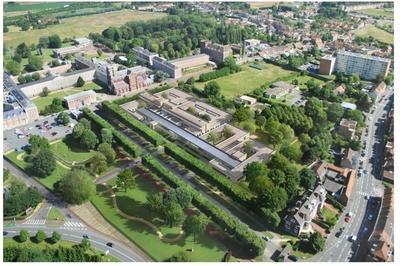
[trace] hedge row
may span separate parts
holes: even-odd
[[[253,194],[249,192],[240,186],[234,183],[226,177],[218,172],[211,166],[198,159],[176,145],[172,143],[167,143],[164,148],[165,153],[169,155],[181,163],[186,167],[194,172],[198,175],[207,180],[211,184],[216,186],[224,193],[231,197],[235,201],[248,207],[251,207],[252,197],[253,199]]]
[[[157,147],[165,142],[163,137],[159,134],[153,130],[148,127],[144,124],[133,117],[127,112],[119,106],[115,104],[106,101],[102,103],[104,110],[110,112],[118,118],[123,123],[124,123],[151,143]]]
[[[103,128],[107,128],[111,130],[114,137],[114,138],[119,145],[124,148],[126,152],[127,152],[134,157],[139,157],[142,153],[140,147],[132,142],[128,137],[118,131],[106,121],[97,115],[93,113],[90,109],[84,107],[83,112],[85,117],[96,124],[100,127]]]
[[[199,81],[201,82],[205,82],[210,80],[217,79],[217,78],[229,75],[235,72],[231,68],[227,67],[223,67],[223,68],[210,72],[201,74],[199,77]]]
[[[214,205],[193,188],[177,177],[150,155],[142,156],[142,164],[158,176],[169,185],[175,188],[180,187],[184,187],[193,192],[193,199],[192,203],[202,212],[209,216],[216,223],[233,235],[239,242],[244,244],[250,251],[253,256],[258,256],[264,253],[265,244],[254,232],[250,231],[248,227],[219,208]]]

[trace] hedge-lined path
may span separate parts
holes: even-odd
[[[170,243],[174,243],[180,241],[184,236],[184,231],[181,229],[178,236],[174,238],[168,238],[162,234],[162,233],[158,228],[157,226],[150,222],[145,219],[138,217],[129,215],[125,213],[118,207],[117,198],[113,188],[106,184],[101,184],[107,188],[107,190],[100,192],[101,193],[99,194],[110,193],[110,197],[112,198],[113,206],[115,209],[117,213],[126,218],[129,220],[140,222],[152,229],[152,230],[162,241]]]

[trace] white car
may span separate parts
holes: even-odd
[[[373,217],[373,215],[371,214],[368,215],[368,220],[371,221],[372,221]]]

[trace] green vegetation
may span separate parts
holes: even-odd
[[[219,261],[223,254],[225,247],[207,234],[202,234],[198,236],[197,241],[193,241],[192,237],[183,237],[171,243],[168,243],[160,239],[149,227],[142,223],[137,221],[129,220],[119,214],[113,206],[112,199],[108,192],[102,192],[93,197],[92,202],[107,220],[132,241],[142,248],[142,249],[157,261],[165,261],[174,254],[181,251],[183,252],[188,249],[194,249],[188,255],[192,261]],[[154,216],[154,213],[150,212],[147,203],[147,198],[159,191],[145,176],[136,176],[136,186],[126,192],[122,189],[115,193],[118,206],[122,212],[132,216],[144,218],[157,226],[163,235],[170,238],[174,238],[178,237],[179,231],[179,227],[170,228],[160,220]],[[109,183],[113,184],[114,180]]]
[[[52,207],[49,212],[47,216],[48,221],[49,220],[58,221],[64,221],[65,218],[63,214],[58,208],[54,207]]]
[[[358,30],[354,32],[355,35],[361,37],[365,38],[370,36],[379,41],[385,43],[389,44],[393,44],[394,42],[394,35],[389,33],[388,32],[378,28],[375,26],[369,26],[369,27]]]
[[[23,243],[19,242],[17,238],[3,238],[4,254],[4,262],[13,262],[32,261],[43,262],[47,261],[60,262],[60,261],[67,262],[89,261],[94,262],[96,261],[101,262],[101,261],[105,262],[112,261],[117,262],[118,260],[111,256],[99,252],[92,248],[88,250],[84,251],[78,248],[78,246],[72,242],[64,240],[57,241],[56,243],[51,243],[51,236],[45,240],[38,243],[29,239]]]
[[[370,16],[385,17],[393,19],[394,17],[394,11],[395,10],[386,8],[384,9],[365,9],[356,11],[359,13],[362,13]]]
[[[321,215],[323,220],[328,226],[332,227],[337,223],[338,219],[338,218],[337,214],[333,211],[327,208],[323,208],[322,210],[321,208]]]
[[[138,20],[143,21],[159,18],[166,15],[162,13],[156,13],[131,10],[122,10],[120,11],[110,12],[102,14],[92,15],[80,17],[75,17],[63,19],[60,20],[60,24],[50,25],[46,28],[42,29],[37,29],[26,31],[8,32],[4,34],[4,46],[6,47],[15,46],[23,42],[30,44],[38,42],[39,37],[44,36],[48,36],[54,34],[58,34],[62,39],[67,37],[76,36],[76,37],[85,36],[92,32],[100,32],[106,28],[112,26],[112,27],[119,26],[127,22],[136,21]]]
[[[86,161],[93,157],[95,151],[91,150],[89,151],[85,149],[84,149],[69,136],[67,136],[67,137],[50,145],[50,149],[56,154],[56,158],[72,163],[72,162],[79,163]]]
[[[260,70],[250,67],[250,64],[246,64],[241,66],[241,71],[237,73],[224,77],[218,78],[214,80],[221,88],[221,94],[229,98],[242,95],[250,92],[264,84],[273,82],[278,79],[287,79],[293,76],[295,72],[284,69],[278,66],[261,62],[260,65],[264,68]],[[196,82],[195,85],[198,89],[203,89],[206,83]]]
[[[12,2],[14,3],[8,3],[4,5],[4,12],[6,13],[10,12],[23,11],[34,11],[32,10],[39,11],[49,9],[61,8],[65,5],[70,4],[70,2],[57,2],[35,3],[36,2],[30,3],[18,3]]]

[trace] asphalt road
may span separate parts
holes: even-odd
[[[8,234],[4,237],[13,237],[19,234],[20,230],[25,229],[29,232],[31,236],[35,235],[38,230],[43,230],[47,236],[51,236],[52,232],[56,231],[62,235],[62,240],[66,240],[77,243],[81,243],[84,234],[89,235],[90,239],[91,246],[98,250],[106,253],[117,258],[122,261],[127,262],[136,262],[137,260],[132,252],[124,246],[114,242],[112,248],[106,245],[106,243],[111,241],[103,236],[95,232],[91,232],[90,230],[86,231],[85,230],[79,231],[70,230],[58,228],[50,228],[44,225],[18,225],[11,228],[5,228],[4,230]]]
[[[366,241],[372,232],[377,216],[377,210],[375,205],[371,204],[371,200],[367,200],[367,196],[380,198],[383,194],[383,187],[380,175],[380,169],[382,165],[381,158],[383,148],[384,120],[382,117],[388,110],[390,103],[389,96],[393,94],[393,89],[387,89],[383,95],[384,99],[380,103],[378,99],[375,105],[376,109],[374,113],[369,115],[371,119],[366,119],[368,133],[364,132],[361,139],[362,143],[366,139],[365,160],[361,164],[362,170],[367,170],[366,174],[357,179],[349,204],[338,222],[327,239],[324,251],[311,258],[310,261],[327,262],[343,262],[353,260],[352,258],[356,258],[359,251],[361,241]],[[349,223],[344,222],[344,215],[350,212],[354,215]],[[345,227],[343,234],[338,238],[334,235],[341,227]],[[351,242],[348,240],[353,236],[357,236],[357,241]],[[367,220],[369,213],[373,215],[372,221]]]
[[[61,198],[56,196],[37,181],[27,175],[18,168],[13,165],[5,159],[3,159],[3,167],[7,168],[15,177],[29,186],[36,187],[46,199],[42,208],[23,221],[17,221],[15,226],[4,228],[11,235],[16,234],[23,228],[32,231],[33,235],[37,230],[42,229],[49,235],[54,231],[56,231],[62,234],[62,239],[69,240],[77,243],[81,242],[83,234],[89,235],[93,246],[99,250],[105,252],[109,249],[109,254],[116,257],[122,261],[135,261],[144,262],[148,260],[118,241],[102,234],[85,225],[81,220],[70,212]],[[46,221],[47,214],[51,207],[57,207],[67,218],[65,222],[57,222],[51,223]],[[114,244],[113,248],[104,245],[109,242]]]

